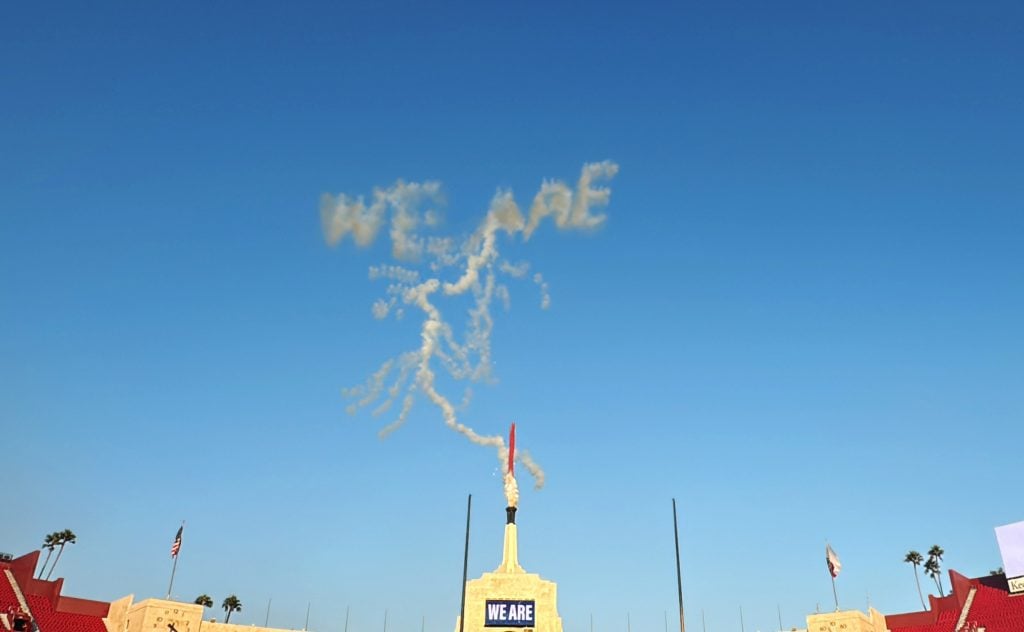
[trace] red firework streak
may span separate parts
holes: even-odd
[[[515,424],[514,421],[511,425],[509,440],[508,472],[514,476],[514,464],[515,442]]]

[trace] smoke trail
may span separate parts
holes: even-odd
[[[395,418],[380,431],[382,438],[403,426],[420,394],[440,410],[444,424],[474,444],[494,448],[502,466],[504,491],[510,506],[517,506],[519,493],[515,479],[507,469],[508,449],[502,436],[480,434],[459,420],[454,404],[437,389],[435,364],[453,379],[477,382],[492,379],[491,340],[494,323],[490,308],[495,297],[508,309],[511,301],[508,286],[498,281],[501,276],[515,281],[527,277],[529,262],[512,263],[500,259],[500,234],[527,241],[548,216],[559,229],[593,229],[605,222],[605,215],[593,211],[609,204],[610,188],[595,186],[595,182],[612,179],[619,169],[614,162],[585,163],[575,189],[558,180],[544,180],[533,199],[528,218],[524,217],[511,191],[497,190],[479,227],[465,239],[419,234],[418,230],[436,226],[438,214],[432,209],[420,210],[425,203],[442,203],[440,182],[406,183],[400,180],[387,189],[375,188],[368,206],[363,197],[322,194],[319,210],[326,242],[334,247],[350,233],[358,246],[369,246],[388,220],[392,257],[407,264],[370,267],[370,280],[387,280],[386,297],[373,302],[371,312],[376,319],[402,318],[404,306],[423,313],[419,346],[384,362],[363,385],[341,391],[352,402],[346,409],[351,413],[374,404],[373,415],[386,413],[399,398],[403,402]],[[440,301],[464,296],[473,297],[468,321],[459,337],[438,306]],[[515,456],[532,477],[537,489],[544,485],[545,473],[526,450],[518,449]],[[548,285],[539,271],[531,279],[540,288],[542,310],[551,305]],[[468,406],[468,391],[459,409]]]
[[[517,481],[511,471],[506,471],[503,477],[503,485],[504,493],[506,498],[507,506],[512,507],[517,507],[518,505],[519,494]]]
[[[548,284],[543,278],[542,274],[538,272],[534,275],[533,280],[535,284],[539,286],[541,293],[541,309],[549,309],[551,301]]]

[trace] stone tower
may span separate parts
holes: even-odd
[[[518,550],[517,527],[515,520],[516,508],[508,506],[501,565],[493,572],[484,573],[480,578],[468,581],[466,587],[465,615],[466,619],[462,632],[562,632],[562,623],[557,610],[557,586],[554,582],[542,579],[538,574],[528,573],[518,563]],[[459,632],[460,622],[457,616],[455,632]]]

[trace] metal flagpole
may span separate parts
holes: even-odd
[[[169,586],[166,598],[169,600],[171,596],[174,578],[176,571],[176,567],[178,556],[175,554]]]
[[[675,546],[678,596],[679,612],[680,632],[685,632],[685,626],[683,600],[681,581],[681,571],[679,550],[678,527],[676,509],[676,500],[672,498],[674,534],[675,538]]]
[[[465,605],[465,598],[468,568],[468,553],[470,530],[471,504],[472,495],[469,493],[467,501],[466,533],[465,538],[463,577],[462,581],[459,632],[464,632]]]
[[[836,573],[833,572],[832,563],[832,557],[836,555],[831,549],[827,539],[826,542],[826,566],[829,573],[832,584],[833,591],[836,609],[834,611],[839,612],[839,607],[835,581],[835,577]]]

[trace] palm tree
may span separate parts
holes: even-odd
[[[238,598],[233,594],[224,599],[222,606],[226,613],[225,623],[228,623],[232,612],[242,611],[242,604]]]
[[[47,575],[46,579],[49,580],[61,556],[66,544],[75,544],[77,536],[69,529],[65,529],[57,534],[58,538],[57,544],[61,547],[56,558]]]
[[[39,571],[39,577],[41,578],[43,573],[45,570],[54,549],[58,543],[59,532],[54,532],[45,536],[41,549],[47,549],[47,555],[42,566]]]
[[[911,563],[913,566],[914,576],[922,607],[925,610],[925,606],[917,572],[917,568],[924,560],[923,556],[918,551],[912,550],[906,554],[904,561],[906,563]]]
[[[928,554],[930,558],[935,560],[935,569],[938,576],[938,581],[940,596],[944,596],[944,592],[942,584],[942,580],[940,568],[944,551],[940,546],[936,544],[929,549]]]
[[[989,573],[990,576],[995,576],[1004,574],[1004,570],[1003,567],[999,567],[999,568],[995,570],[991,570]]]
[[[938,578],[940,575],[940,568],[938,563],[935,558],[929,557],[923,566],[924,568],[925,574],[932,578],[941,596],[941,588],[938,582]]]
[[[204,608],[209,607],[213,607],[214,603],[211,597],[206,594],[202,594],[195,599],[194,603],[203,606]]]

